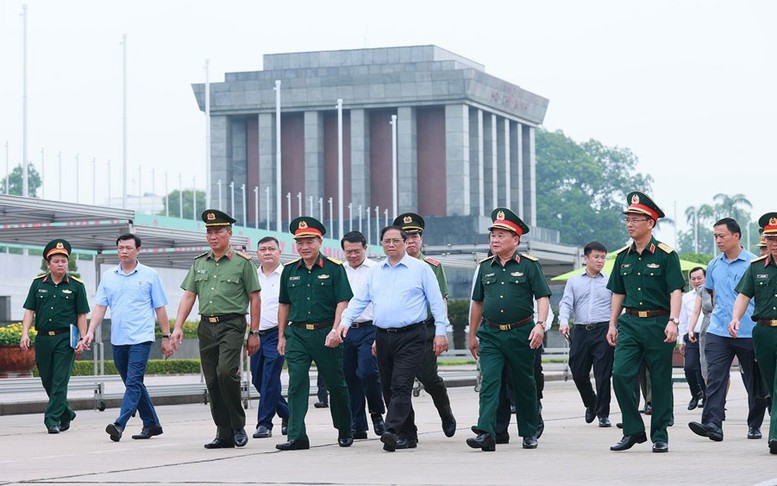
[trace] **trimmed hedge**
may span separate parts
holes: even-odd
[[[199,374],[200,370],[200,361],[197,359],[171,359],[167,360],[153,359],[148,362],[146,372],[147,375],[195,374]],[[93,375],[94,369],[93,361],[89,360],[76,360],[74,366],[72,376],[89,376]],[[106,375],[117,375],[118,373],[113,360],[106,360],[104,368]],[[34,376],[40,376],[36,367],[33,371]]]

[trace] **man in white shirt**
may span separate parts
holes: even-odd
[[[372,320],[372,304],[369,304],[359,317],[351,324],[350,331],[343,341],[343,362],[345,379],[349,389],[352,418],[353,439],[367,439],[368,425],[365,410],[365,403],[369,409],[374,431],[380,437],[385,431],[385,424],[382,416],[385,411],[377,362],[372,352],[372,347],[375,340],[376,330]],[[348,263],[344,266],[350,286],[356,295],[366,284],[370,270],[378,264],[366,258],[367,240],[361,232],[353,231],[344,235],[341,241],[341,245]]]
[[[257,253],[260,264],[258,275],[261,291],[261,303],[260,322],[258,330],[260,345],[258,352],[251,356],[250,363],[252,383],[260,395],[257,417],[257,426],[253,438],[268,438],[272,436],[273,418],[277,412],[282,421],[281,432],[285,436],[289,414],[288,405],[281,392],[281,373],[284,362],[284,356],[278,354],[277,346],[278,336],[278,303],[280,278],[283,266],[280,262],[281,251],[278,240],[269,236],[261,239],[258,244]]]
[[[689,274],[689,279],[692,289],[683,295],[681,309],[679,317],[679,336],[678,341],[680,350],[684,357],[684,367],[685,375],[692,397],[688,405],[688,410],[695,410],[703,402],[706,391],[706,385],[701,372],[700,351],[698,337],[698,332],[694,332],[694,342],[688,340],[689,321],[695,305],[697,293],[697,289],[704,285],[706,280],[706,270],[701,267],[695,267]],[[694,330],[700,330],[703,316],[700,312]]]

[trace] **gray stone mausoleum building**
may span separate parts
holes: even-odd
[[[218,180],[222,180],[222,206],[229,207],[229,182],[246,186],[247,221],[255,221],[255,188],[258,188],[260,222],[266,220],[266,191],[269,186],[271,221],[275,218],[276,129],[275,124],[275,80],[281,80],[281,150],[283,218],[288,221],[285,193],[292,193],[292,217],[297,213],[297,193],[301,193],[306,213],[311,195],[318,215],[318,199],[332,197],[337,208],[337,98],[343,98],[344,206],[391,209],[392,115],[397,115],[398,207],[400,212],[411,210],[427,216],[472,221],[473,234],[482,233],[483,220],[494,206],[503,205],[515,209],[529,225],[536,227],[534,132],[545,116],[549,100],[486,73],[483,65],[434,45],[275,54],[264,55],[263,71],[226,73],[224,82],[211,84],[211,195],[216,202]],[[205,84],[194,84],[193,89],[201,110],[205,110]],[[240,189],[235,190],[237,220],[243,218]],[[534,231],[534,239],[543,232]]]

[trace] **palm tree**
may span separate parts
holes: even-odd
[[[713,198],[715,205],[714,209],[716,220],[722,219],[724,217],[730,217],[742,224],[750,221],[750,213],[746,209],[752,209],[752,205],[745,195],[740,193],[731,196],[721,193],[717,193]]]
[[[685,212],[686,222],[693,228],[694,234],[694,252],[698,253],[699,249],[698,234],[702,224],[705,223],[711,224],[711,221],[715,215],[713,207],[708,204],[703,204],[696,207],[692,206],[688,207]]]

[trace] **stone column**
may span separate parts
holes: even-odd
[[[501,186],[505,199],[504,206],[511,209],[512,197],[511,190],[512,186],[511,179],[511,165],[510,124],[510,120],[504,117],[503,122],[503,127],[500,133],[501,135],[499,139],[501,142],[500,160],[504,162],[504,173],[501,179]]]
[[[446,187],[447,215],[469,215],[471,211],[470,204],[470,177],[469,136],[469,108],[465,105],[445,105],[446,155]]]
[[[324,189],[324,145],[323,122],[323,113],[316,111],[305,111],[304,115],[305,191],[303,195],[303,214],[307,214],[310,211],[304,209],[308,197],[312,196],[316,202],[319,197],[323,197]],[[292,197],[297,198],[296,193]]]
[[[277,190],[281,189],[276,187],[276,154],[275,145],[276,141],[275,132],[275,114],[271,112],[269,113],[262,113],[258,115],[258,133],[259,146],[258,148],[260,192],[260,219],[267,219],[266,194],[267,187],[269,187],[270,201],[270,230],[276,230],[276,198]]]
[[[484,148],[484,128],[483,111],[479,109],[477,111],[477,127],[478,167],[478,216],[485,216],[485,171]]]
[[[398,214],[408,211],[418,211],[417,189],[417,143],[416,112],[414,107],[398,107],[397,112],[397,155],[398,177]],[[392,210],[389,206],[389,215],[392,219],[397,215],[392,215]]]
[[[362,211],[370,205],[370,178],[369,155],[370,151],[369,138],[369,120],[365,109],[350,109],[351,171],[351,191],[353,207],[353,213],[356,219],[358,219],[357,212],[359,205],[362,205]],[[349,149],[344,146],[344,150]]]
[[[246,128],[245,119],[241,117],[232,117],[230,121],[231,159],[229,162],[229,179],[226,186],[227,191],[224,193],[228,203],[224,206],[232,217],[236,219],[238,225],[242,225],[244,220],[243,209],[242,185],[247,183],[247,161]],[[234,184],[234,207],[231,206],[232,201],[230,183]]]
[[[512,167],[516,169],[513,173],[513,198],[517,203],[517,210],[520,217],[524,219],[524,181],[523,176],[524,172],[523,167],[524,154],[523,149],[523,125],[520,123],[515,123],[511,129],[511,145],[514,147],[512,151],[513,155],[511,162]]]
[[[522,188],[523,216],[526,223],[533,226],[536,225],[536,173],[535,166],[536,162],[535,157],[535,131],[534,127],[523,125],[522,130]]]
[[[211,115],[211,203],[214,208],[220,208],[224,209],[226,207],[225,200],[225,183],[229,176],[229,163],[231,159],[229,152],[230,146],[229,125],[229,117],[224,115]],[[222,190],[222,197],[220,201],[218,198],[218,181],[221,180]]]

